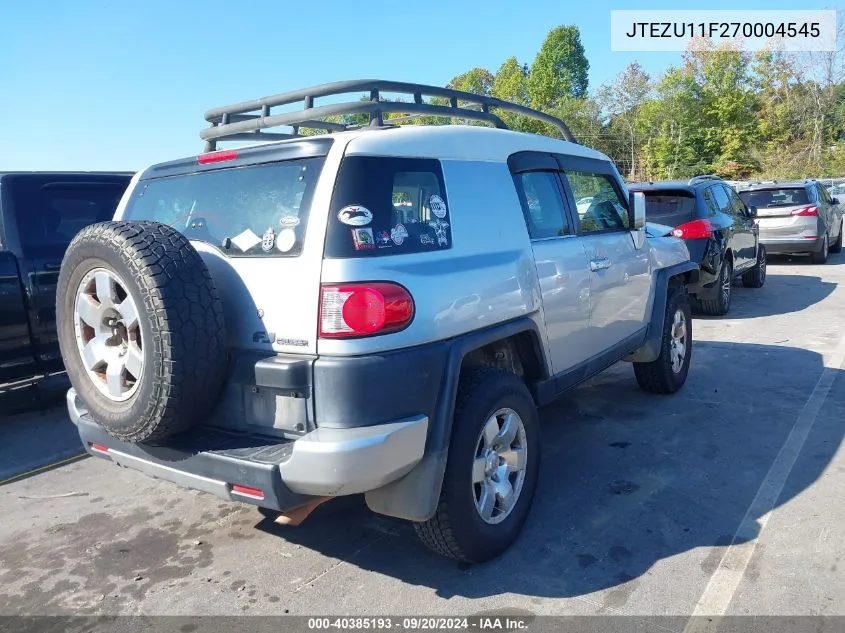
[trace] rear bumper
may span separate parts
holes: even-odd
[[[817,252],[821,251],[823,243],[823,237],[812,239],[776,238],[766,237],[761,234],[760,244],[764,245],[768,254],[803,253]]]
[[[68,412],[78,430],[85,449],[90,454],[180,485],[210,493],[227,500],[240,501],[278,510],[286,510],[303,504],[312,496],[337,496],[361,493],[379,488],[406,474],[422,459],[428,430],[428,417],[423,415],[372,426],[347,428],[319,428],[295,440],[284,440],[202,427],[168,441],[167,445],[146,445],[123,442],[112,437],[90,418],[72,389],[67,392]]]

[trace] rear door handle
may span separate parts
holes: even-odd
[[[610,260],[606,258],[597,258],[590,261],[590,271],[596,271],[610,268],[611,264]]]

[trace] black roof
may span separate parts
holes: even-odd
[[[715,182],[721,182],[726,184],[723,178],[713,175],[701,175],[685,180],[672,180],[658,181],[634,182],[627,185],[629,189],[642,191],[679,190],[694,192],[696,188],[709,185]]]
[[[18,171],[0,171],[0,178],[8,176],[19,176],[23,175],[44,176],[55,176],[59,177],[72,176],[91,176],[95,177],[110,176],[123,176],[131,178],[136,172],[108,171],[63,171],[41,170],[25,171],[22,170]]]

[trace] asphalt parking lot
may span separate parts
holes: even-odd
[[[484,565],[465,567],[428,553],[405,523],[370,514],[360,498],[339,499],[323,505],[299,528],[276,526],[251,506],[231,504],[92,459],[73,460],[80,447],[61,407],[3,418],[0,427],[0,520],[0,614],[476,614],[509,609],[524,614],[739,615],[845,615],[845,462],[841,447],[845,418],[845,255],[833,255],[824,267],[800,258],[772,260],[763,290],[736,288],[731,313],[723,319],[695,318],[692,368],[685,388],[673,398],[648,395],[638,390],[630,366],[621,364],[542,411],[544,447],[541,481],[532,514],[517,544],[500,559]],[[70,458],[55,468],[31,471]]]

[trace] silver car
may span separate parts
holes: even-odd
[[[814,263],[826,263],[829,251],[836,253],[841,250],[843,238],[843,210],[838,198],[831,197],[827,189],[813,179],[808,181],[755,183],[739,188],[738,194],[746,205],[756,209],[756,213],[760,242],[770,254],[787,253],[808,253]]]

